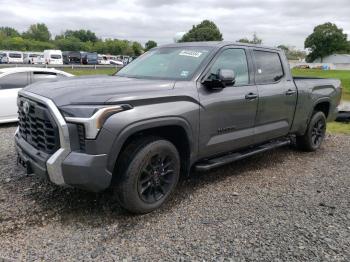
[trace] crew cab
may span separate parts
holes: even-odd
[[[121,206],[133,213],[147,213],[159,208],[171,195],[177,185],[180,175],[188,175],[191,169],[206,171],[243,158],[275,148],[288,145],[293,141],[301,150],[314,151],[320,147],[325,136],[326,122],[335,119],[341,95],[341,82],[335,79],[293,78],[283,51],[275,48],[226,42],[180,43],[153,48],[122,69],[115,76],[105,76],[74,78],[50,83],[35,83],[19,92],[18,103],[20,118],[15,140],[20,162],[26,167],[28,173],[34,173],[47,178],[57,185],[75,187],[97,192],[112,187]]]

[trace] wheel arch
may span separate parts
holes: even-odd
[[[320,99],[316,101],[313,108],[313,112],[318,111],[320,111],[324,113],[326,117],[327,118],[328,118],[330,110],[331,104],[330,100],[327,98],[323,99]]]
[[[197,147],[193,135],[192,129],[189,123],[184,119],[177,117],[166,117],[168,118],[155,119],[151,119],[134,123],[124,128],[115,139],[111,148],[107,164],[107,169],[112,172],[114,171],[120,153],[131,140],[139,136],[146,135],[159,136],[172,142],[179,151],[182,165],[181,168],[182,173],[188,174],[195,155]]]

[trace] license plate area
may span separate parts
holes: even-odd
[[[27,174],[32,174],[33,172],[30,161],[29,160],[29,159],[22,154],[18,153],[17,158],[17,163],[23,167],[26,171]]]

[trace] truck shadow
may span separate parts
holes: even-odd
[[[213,187],[217,184],[229,178],[231,183],[235,183],[238,178],[242,176],[247,177],[258,170],[267,169],[276,164],[283,162],[286,156],[294,151],[287,147],[273,150],[264,154],[258,155],[236,162],[215,170],[203,173],[192,172],[188,178],[181,179],[177,188],[171,200],[160,209],[148,214],[140,216],[133,215],[122,209],[117,203],[111,189],[101,193],[90,193],[77,189],[57,187],[46,181],[39,180],[35,177],[22,174],[18,175],[21,171],[18,166],[12,169],[16,174],[12,182],[3,185],[5,191],[8,196],[12,196],[19,197],[14,204],[18,205],[16,214],[8,214],[8,219],[15,223],[20,217],[16,230],[20,230],[26,226],[39,226],[48,224],[54,221],[65,225],[78,224],[86,228],[100,227],[117,223],[118,233],[125,232],[129,229],[133,229],[144,226],[145,223],[155,223],[164,216],[168,216],[176,212],[182,205],[190,203],[190,198],[196,198],[196,191],[208,186]],[[0,232],[6,232],[6,225]],[[20,222],[23,217],[25,217],[25,223]]]
[[[44,184],[37,191],[27,196],[43,207],[43,211],[51,213],[52,218],[58,215],[63,223],[85,222],[89,226],[94,226],[93,220],[98,220],[103,219],[105,223],[111,223],[115,220],[136,217],[123,210],[117,203],[111,189],[104,192],[95,194],[76,189],[72,189],[68,188],[64,189],[54,186],[48,183],[40,182]],[[261,169],[268,169],[273,164],[282,162],[284,158],[291,150],[287,148],[282,148],[271,151],[267,153],[251,157],[208,172],[202,173],[192,172],[188,178],[181,179],[177,188],[171,200],[162,208],[153,213],[142,216],[144,221],[148,217],[152,217],[175,211],[181,203],[190,196],[195,196],[197,190],[207,185],[214,186],[229,177],[244,176]]]

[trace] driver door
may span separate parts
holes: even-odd
[[[217,87],[217,89],[205,87],[202,83],[198,82],[199,94],[199,99],[201,104],[200,115],[200,128],[199,147],[200,157],[205,157],[227,152],[248,146],[254,143],[254,124],[257,111],[258,99],[258,93],[257,88],[252,79],[253,66],[248,51],[244,48],[226,48],[219,53],[210,65],[206,75],[210,75],[215,77],[219,69],[232,69],[235,73],[235,85],[224,88]]]

